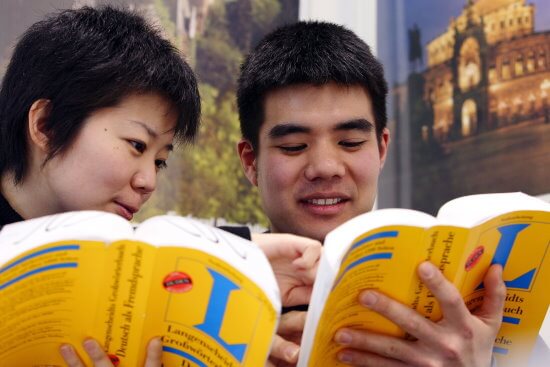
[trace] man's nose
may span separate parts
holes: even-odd
[[[345,166],[341,155],[337,148],[332,147],[325,145],[309,150],[307,166],[305,170],[305,178],[312,181],[318,179],[331,179],[335,177],[342,177],[345,173]]]

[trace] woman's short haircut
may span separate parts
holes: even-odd
[[[0,176],[11,171],[14,175],[15,183],[20,183],[27,173],[29,148],[27,134],[29,109],[34,102],[40,99],[50,100],[50,116],[42,128],[48,138],[48,155],[46,161],[70,147],[81,129],[86,118],[98,109],[114,106],[130,94],[157,93],[167,99],[178,116],[175,134],[177,141],[192,141],[198,131],[200,116],[200,99],[196,79],[193,72],[177,49],[137,13],[108,6],[96,8],[86,7],[58,12],[32,25],[23,35],[17,44],[3,80],[0,92]]]

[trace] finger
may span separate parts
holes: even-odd
[[[82,344],[85,350],[89,356],[93,363],[94,367],[113,367],[113,365],[105,352],[101,347],[98,342],[92,339],[87,339]]]
[[[314,248],[309,250],[307,260],[309,262],[315,257],[315,253],[320,251],[321,245],[319,241],[295,235],[287,234],[272,234],[274,233],[265,234],[253,233],[251,236],[253,242],[255,242],[263,251],[269,260],[273,260],[281,257],[289,259],[301,258],[308,248]]]
[[[439,344],[441,336],[437,333],[438,325],[426,318],[416,311],[380,293],[368,290],[360,293],[359,298],[359,303],[364,306],[367,307],[388,319],[410,334],[429,343]]]
[[[299,349],[300,349],[298,345],[287,340],[286,340],[279,335],[275,335],[270,356],[281,360],[285,362],[292,363],[296,363],[298,359]]]
[[[76,352],[72,346],[67,344],[63,344],[59,349],[59,351],[61,355],[66,363],[68,367],[84,367],[84,365],[78,356]]]
[[[357,330],[344,328],[337,331],[334,338],[335,342],[345,347],[343,351],[338,354],[339,361],[354,365],[363,365],[360,363],[368,363],[373,366],[385,365],[392,366],[403,366],[405,362],[414,365],[421,365],[421,355],[416,350],[415,346],[409,341],[395,337],[378,334],[362,330]]]
[[[317,273],[319,262],[318,256],[320,256],[320,252],[309,259],[304,261],[302,257],[294,260],[292,264],[298,271],[297,272],[299,275],[300,279],[304,284],[311,285],[314,283]]]
[[[147,347],[146,360],[143,367],[160,367],[162,363],[162,342],[159,336],[151,339]]]
[[[375,354],[360,352],[353,350],[349,350],[345,349],[337,353],[337,359],[342,363],[349,365],[361,367],[373,366],[382,367],[404,367],[409,365],[397,360],[392,359],[383,357]]]
[[[296,363],[288,363],[283,361],[276,358],[269,358],[269,359],[266,363],[266,367],[296,367]]]
[[[316,268],[321,255],[322,249],[321,243],[315,240],[308,239],[304,239],[304,245],[298,250],[301,252],[301,256],[293,261],[294,265],[301,268],[306,269]]]
[[[312,286],[303,286],[299,287],[295,287],[290,290],[285,297],[284,304],[285,307],[300,305],[304,305],[309,304],[311,298],[312,290]]]
[[[461,295],[456,287],[446,279],[440,270],[431,263],[426,261],[420,264],[418,268],[418,273],[421,280],[435,297],[439,303],[444,318],[448,323],[456,325],[464,325],[471,314],[467,308]]]
[[[488,323],[492,324],[495,326],[500,326],[502,318],[504,304],[506,296],[506,287],[502,278],[502,266],[494,263],[489,269],[484,279],[485,293],[483,303],[479,310],[475,311],[475,315],[483,319]]]
[[[259,246],[269,260],[278,257],[281,250],[277,244],[277,242],[281,242],[273,239],[279,235],[275,234],[251,233],[251,240]]]
[[[282,315],[279,324],[277,333],[282,335],[295,333],[304,331],[303,330],[306,322],[307,312],[303,311],[292,311]]]
[[[296,241],[294,237],[300,238],[301,237],[286,234],[258,233],[253,233],[251,236],[252,241],[256,243],[262,250],[266,256],[270,261],[282,257],[294,259],[302,253],[300,244],[296,245]]]

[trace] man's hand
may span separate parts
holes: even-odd
[[[458,291],[433,264],[426,262],[420,265],[418,270],[420,278],[435,296],[441,307],[443,318],[438,322],[432,322],[410,308],[374,291],[365,291],[360,294],[359,301],[362,305],[376,311],[396,324],[418,340],[411,341],[359,330],[341,329],[335,335],[336,342],[347,347],[338,354],[338,359],[347,364],[357,366],[379,366],[383,367],[412,366],[457,366],[487,367],[491,365],[492,348],[501,323],[506,292],[506,288],[502,280],[502,269],[500,265],[492,265],[484,279],[486,292],[482,306],[472,313],[466,307]]]
[[[276,336],[275,336],[270,357],[266,364],[266,367],[286,367],[295,366],[297,362],[300,347],[299,346],[306,319],[306,312],[302,311],[291,311],[281,316],[281,318]]]
[[[252,234],[252,239],[264,252],[272,267],[280,289],[283,306],[291,306],[309,304],[313,285],[322,248],[321,243],[315,240],[290,234]],[[266,367],[286,367],[295,366],[298,360],[299,344],[305,323],[306,312],[293,311],[282,315]]]
[[[322,247],[320,242],[308,238],[287,234],[262,234],[252,233],[252,240],[262,249],[269,261],[272,267],[280,289],[283,306],[293,306],[297,305],[308,304],[310,299],[312,288],[316,273]]]
[[[85,350],[93,363],[92,367],[115,367],[108,356],[98,342],[92,339],[86,339],[82,344]],[[159,337],[155,337],[149,342],[147,347],[146,360],[143,367],[161,367],[162,363],[162,343]],[[59,350],[68,367],[86,367],[72,346],[68,344],[63,344]]]

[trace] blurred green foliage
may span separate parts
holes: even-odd
[[[196,60],[192,60],[199,79],[203,113],[200,134],[194,146],[180,147],[172,155],[168,162],[169,168],[159,175],[157,191],[135,219],[139,220],[169,211],[201,218],[222,218],[231,223],[252,223],[267,226],[267,221],[261,208],[257,189],[251,185],[243,174],[235,146],[241,137],[235,96],[236,80],[243,58],[260,38],[280,23],[297,19],[286,19],[285,15],[297,16],[296,2],[282,0],[240,0],[234,1],[214,0],[210,6],[204,32],[188,42],[197,42],[190,48],[196,48]],[[182,43],[175,35],[175,27],[163,0],[155,0],[155,5],[163,28],[177,45]]]

